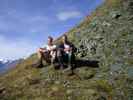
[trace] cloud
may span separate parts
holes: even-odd
[[[17,59],[22,57],[26,57],[35,52],[36,52],[36,49],[41,46],[41,42],[45,42],[45,38],[47,37],[48,33],[46,33],[49,28],[48,29],[49,25],[53,22],[53,20],[49,20],[50,18],[45,15],[41,14],[33,14],[35,15],[30,14],[26,14],[22,12],[19,12],[13,9],[9,9],[7,10],[3,10],[3,12],[4,13],[0,14],[0,58],[5,59]],[[44,41],[38,39],[41,39],[44,38]],[[41,36],[45,35],[44,36],[44,37]],[[44,34],[45,33],[47,34]]]
[[[63,11],[65,12],[61,12],[56,15],[59,20],[64,21],[75,18],[81,18],[83,16],[81,12],[77,11]]]
[[[20,12],[16,10],[12,9],[7,9],[9,10],[3,10],[3,12],[4,13],[0,14],[0,31],[4,32],[2,33],[16,32],[18,34],[28,33],[30,34],[31,32],[35,32],[40,33],[47,32],[49,28],[49,27],[53,22],[54,24],[54,20],[46,15],[40,14],[41,13],[37,14],[29,14],[24,12]]]
[[[0,58],[5,59],[18,59],[24,57],[24,58],[27,57],[36,51],[37,47],[37,44],[34,44],[34,41],[24,39],[20,39],[12,41],[9,40],[5,37],[1,35],[0,36]]]

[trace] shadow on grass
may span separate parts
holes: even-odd
[[[74,61],[71,67],[72,71],[73,70],[77,68],[86,67],[94,68],[98,68],[99,66],[99,61],[93,60],[88,60],[78,59],[80,60],[76,60],[75,63]],[[60,69],[60,65],[58,63],[56,64],[55,65],[55,69]],[[68,68],[68,63],[64,63],[64,69]]]
[[[99,61],[93,60],[84,60],[78,59],[80,60],[76,60],[75,63],[75,67],[74,68],[87,67],[98,68],[99,66]]]
[[[71,73],[69,74],[70,76],[73,75],[79,76],[73,71],[77,68],[85,67],[94,68],[99,68],[99,61],[93,60],[88,60],[79,59],[78,61],[77,59],[73,65],[72,67],[71,65]]]

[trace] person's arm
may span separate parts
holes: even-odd
[[[47,45],[43,45],[45,46],[39,48],[39,51],[42,52],[46,52]]]
[[[70,50],[73,52],[77,52],[77,48],[74,46],[75,45],[71,43]]]
[[[65,52],[69,51],[67,52],[73,52],[75,48],[75,46],[71,43],[67,44],[69,45],[69,47],[64,49]]]
[[[71,51],[72,49],[72,47],[68,47],[70,48],[65,48],[64,51],[66,52],[67,51]]]
[[[45,52],[46,50],[46,48],[39,48],[40,53],[41,52]]]
[[[54,44],[53,47],[49,50],[51,51],[55,51],[57,48],[56,44],[55,46]]]
[[[57,48],[58,50],[63,51],[64,51],[64,47],[63,44],[59,44]]]

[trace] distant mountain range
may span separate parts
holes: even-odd
[[[0,59],[0,73],[2,73],[6,71],[11,68],[12,68],[18,64],[18,63],[22,61],[22,59],[14,60],[10,60]]]

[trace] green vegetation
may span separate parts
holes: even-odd
[[[89,16],[78,25],[68,32],[67,34],[71,41],[77,46],[78,50],[77,54],[78,58],[82,59],[91,60],[99,60],[99,68],[92,68],[92,66],[82,66],[74,70],[76,74],[72,76],[68,76],[68,72],[63,72],[59,70],[54,70],[51,65],[40,69],[32,68],[32,64],[36,62],[37,58],[35,53],[20,64],[16,66],[16,68],[10,71],[4,75],[0,77],[0,100],[132,100],[133,98],[133,38],[133,0],[106,0],[104,4],[98,8],[93,12],[91,16]],[[60,40],[60,38],[56,40],[57,44]]]

